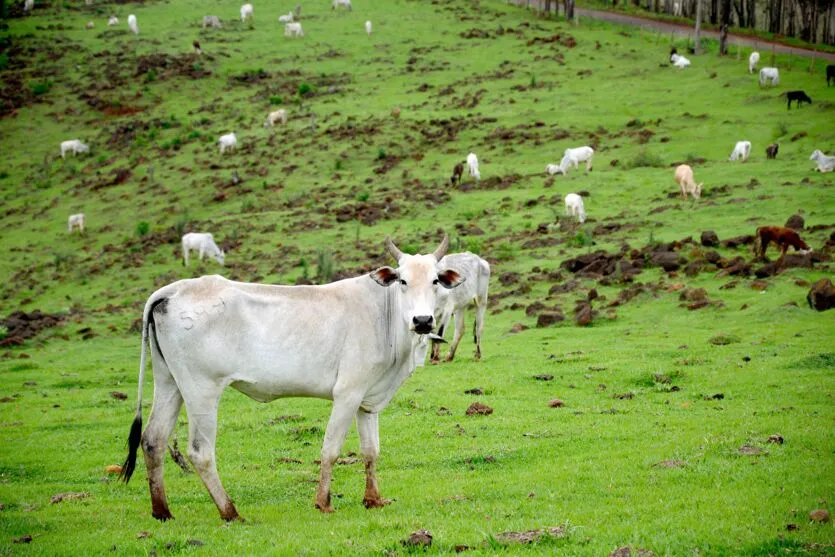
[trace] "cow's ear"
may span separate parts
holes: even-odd
[[[399,278],[396,270],[388,266],[384,266],[371,272],[369,275],[372,279],[380,285],[386,287],[391,285]]]
[[[438,274],[438,278],[442,286],[448,289],[451,289],[456,287],[463,283],[467,279],[452,269],[448,269]]]

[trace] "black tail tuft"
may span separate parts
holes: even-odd
[[[141,441],[142,425],[142,416],[138,414],[132,424],[128,440],[128,455],[121,472],[119,476],[126,483],[128,483],[135,469],[136,465],[137,452]]]

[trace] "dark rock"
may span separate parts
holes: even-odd
[[[433,538],[431,534],[428,530],[422,529],[412,533],[409,537],[401,542],[403,546],[420,547],[431,547]]]
[[[536,315],[546,308],[545,304],[538,301],[531,304],[525,308],[525,314],[529,317]]]
[[[585,302],[578,305],[575,311],[575,321],[578,326],[588,326],[592,321],[594,317],[594,312],[590,303]]]
[[[809,307],[818,311],[824,311],[835,307],[835,289],[831,280],[827,278],[822,278],[814,284],[807,295],[807,300]]]
[[[493,409],[487,405],[483,404],[479,402],[473,402],[466,411],[466,415],[489,415],[493,413]]]
[[[499,282],[504,286],[508,286],[513,284],[519,282],[520,278],[519,273],[511,272],[503,272],[499,277]]]
[[[721,255],[717,252],[712,250],[705,253],[704,256],[705,260],[712,264],[717,265],[722,259]]]
[[[704,267],[703,263],[700,261],[692,261],[686,265],[684,269],[685,274],[689,277],[694,277],[698,275],[702,271]]]
[[[805,226],[805,222],[802,216],[798,214],[794,214],[786,221],[785,226],[786,228],[790,228],[798,231],[803,230]]]
[[[538,315],[536,327],[541,328],[548,327],[557,323],[561,322],[565,320],[565,316],[562,312],[552,311],[548,311],[550,312],[545,312]]]
[[[721,241],[721,245],[727,248],[735,248],[744,245],[748,245],[753,244],[755,239],[753,235],[742,235],[735,237],[731,238]]]
[[[681,266],[681,257],[677,253],[670,251],[666,252],[656,252],[652,257],[652,264],[663,268],[666,272],[677,271]]]
[[[707,294],[705,288],[686,288],[680,293],[679,300],[682,301],[695,302],[707,300]]]
[[[719,245],[719,240],[717,235],[714,231],[710,230],[706,230],[701,233],[701,245],[707,247],[715,247]]]

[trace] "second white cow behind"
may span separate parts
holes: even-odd
[[[207,255],[218,262],[219,264],[224,265],[225,254],[216,244],[211,233],[187,233],[182,238],[182,246],[184,262],[184,266],[188,266],[189,262],[189,251],[199,251],[199,260],[203,260],[204,256]]]
[[[451,318],[455,319],[455,333],[445,361],[452,361],[460,341],[464,334],[466,323],[465,319],[468,306],[473,302],[477,308],[473,331],[475,347],[474,359],[481,359],[481,341],[484,325],[484,317],[487,307],[489,282],[491,270],[488,262],[470,252],[445,255],[437,264],[442,268],[452,269],[465,279],[457,288],[451,290],[439,289],[435,316],[438,324],[438,335],[442,338]],[[433,342],[430,362],[439,362],[440,342]]]
[[[286,125],[287,121],[287,113],[285,109],[279,109],[268,114],[268,118],[265,122],[264,127],[270,127],[274,126],[277,122],[281,122],[282,125]]]
[[[729,159],[731,161],[741,160],[742,162],[746,162],[750,154],[751,150],[751,141],[740,141],[735,144],[734,149]]]
[[[230,133],[224,135],[219,138],[220,153],[223,154],[227,150],[235,150],[237,147],[237,139],[235,133]]]
[[[566,215],[576,217],[581,224],[585,222],[586,218],[586,214],[582,197],[575,193],[570,193],[566,195],[565,200]]]
[[[578,168],[580,162],[585,162],[587,171],[592,171],[592,159],[595,151],[589,146],[582,146],[584,147],[573,148],[569,148],[565,150],[563,158],[560,165],[564,175],[569,167]]]
[[[302,24],[299,22],[285,24],[285,28],[284,35],[288,37],[303,37],[304,35]]]
[[[472,152],[467,155],[466,161],[468,168],[468,174],[474,177],[478,182],[480,179],[480,175],[478,157]]]

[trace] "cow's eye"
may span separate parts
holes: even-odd
[[[402,279],[399,280],[401,281],[399,281],[401,285],[405,286],[407,285],[407,281]]]
[[[433,285],[437,285],[440,284],[440,280],[437,278],[433,280]]]

